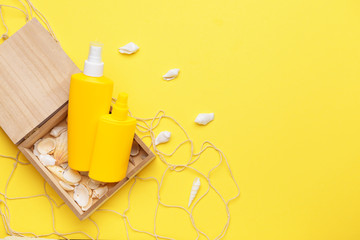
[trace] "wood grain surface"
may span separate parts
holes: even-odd
[[[70,58],[66,54],[61,47],[51,36],[45,28],[34,18],[2,44],[0,46],[0,81],[1,85],[0,90],[0,125],[13,142],[17,144],[30,132],[37,127],[68,101],[70,78],[71,75],[80,71]]]

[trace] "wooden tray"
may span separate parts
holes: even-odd
[[[155,156],[136,134],[134,139],[140,147],[140,154],[133,158],[133,164],[129,164],[126,178],[117,183],[111,184],[108,193],[93,204],[87,211],[83,211],[63,188],[59,185],[58,181],[39,160],[33,153],[32,148],[35,142],[50,132],[50,130],[67,117],[68,98],[71,74],[81,72],[58,44],[36,19],[33,19],[2,44],[0,46],[0,81],[2,85],[0,89],[0,125],[12,141],[58,194],[79,219],[83,220],[89,216],[140,171],[153,160]]]

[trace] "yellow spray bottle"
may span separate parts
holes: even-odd
[[[102,43],[91,42],[89,56],[85,63],[83,73],[75,74],[71,76],[69,98],[68,121],[68,163],[71,168],[80,171],[89,171],[92,151],[93,152],[94,143],[96,130],[99,118],[103,115],[109,113],[112,96],[113,86],[113,82],[109,79],[103,76],[103,68],[104,64],[101,59]]]
[[[90,166],[89,177],[95,180],[106,182],[116,182],[122,180],[126,175],[132,145],[136,126],[136,120],[133,118],[128,116],[128,107],[127,103],[128,95],[125,93],[120,93],[116,102],[113,107],[112,114],[107,114],[100,117],[98,124],[96,135],[95,143]]]

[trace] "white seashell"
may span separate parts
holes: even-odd
[[[74,191],[73,199],[74,197],[74,199],[80,207],[84,207],[88,204],[90,197],[88,189],[82,184],[78,184],[80,185],[75,186]]]
[[[197,176],[194,181],[192,187],[189,200],[188,206],[189,208],[191,204],[194,199],[195,198],[198,191],[200,187],[200,180]]]
[[[88,204],[85,206],[84,206],[80,208],[84,211],[86,211],[92,206],[93,202],[92,198],[89,198]]]
[[[35,142],[33,150],[34,155],[38,157],[40,155],[42,155],[38,152],[37,147],[38,143],[43,140],[41,139],[40,139],[36,142]]]
[[[163,131],[159,133],[155,140],[155,145],[158,145],[159,144],[168,142],[170,140],[171,134],[169,131]]]
[[[50,166],[55,165],[56,160],[50,155],[46,154],[44,155],[42,154],[38,156],[39,159],[41,163],[45,166]]]
[[[214,120],[214,113],[201,113],[196,117],[195,122],[201,125],[207,125],[210,121]]]
[[[99,187],[100,186],[100,182],[92,179],[90,178],[89,177],[87,184],[90,189],[95,189]]]
[[[93,192],[92,196],[93,198],[97,198],[99,199],[103,196],[108,192],[108,188],[105,184],[105,186],[94,189]]]
[[[75,184],[79,183],[81,179],[81,175],[77,171],[73,170],[72,169],[68,167],[68,168],[64,170],[63,175],[63,179],[69,183],[71,184]]]
[[[168,71],[164,76],[163,74],[163,79],[168,81],[171,80],[175,79],[178,76],[180,69],[175,69],[177,68],[173,69],[172,69]]]
[[[89,186],[89,179],[91,179],[87,176],[82,176],[81,181],[80,180],[79,184],[83,184],[88,190],[89,192],[89,196],[93,195],[92,194],[92,190]]]
[[[136,144],[135,140],[132,145],[131,151],[130,155],[133,156],[134,156],[138,155],[140,151],[140,147],[139,146],[137,142]]]
[[[55,127],[50,131],[50,135],[54,137],[59,137],[63,132],[67,131],[67,127],[66,124],[62,124],[60,125],[59,125]]]
[[[54,153],[54,157],[56,160],[56,165],[59,165],[68,161],[68,151],[67,144],[68,146],[67,135],[67,130],[60,135],[60,136],[56,138],[56,147]]]
[[[36,146],[36,151],[37,149],[38,153],[45,155],[46,154],[52,154],[55,148],[56,144],[55,139],[51,138],[43,138],[45,139],[40,139],[42,140],[38,142]]]
[[[63,182],[64,181],[59,181],[60,186],[65,190],[67,191],[71,191],[74,190],[74,187],[73,187],[67,183]]]
[[[62,180],[63,180],[63,175],[64,169],[58,166],[54,165],[55,166],[47,166],[48,170],[57,177]]]
[[[131,42],[129,43],[124,46],[119,48],[119,52],[123,54],[132,54],[138,51],[139,48],[135,43]]]
[[[66,162],[61,164],[60,163],[60,167],[63,167],[61,168],[66,169],[68,167],[68,163]]]

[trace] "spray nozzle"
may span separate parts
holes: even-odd
[[[99,42],[91,42],[90,45],[89,53],[88,58],[89,59],[85,60],[84,71],[83,73],[88,76],[95,77],[101,77],[103,74],[103,69],[104,63],[102,62],[102,58],[101,56],[102,52],[103,44]]]
[[[101,63],[102,58],[101,56],[103,44],[99,42],[90,42],[90,46],[88,58],[87,60],[90,62],[99,63]]]

